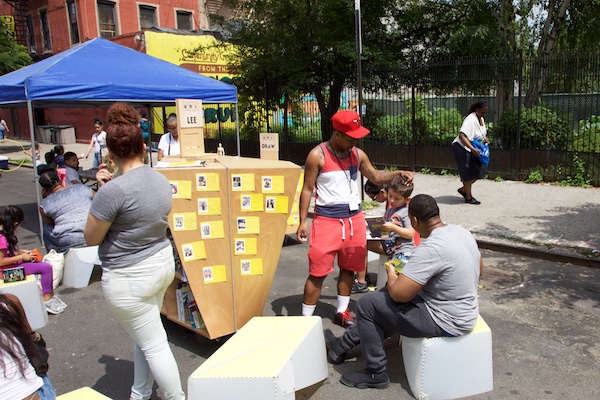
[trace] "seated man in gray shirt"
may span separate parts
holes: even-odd
[[[66,173],[65,186],[68,187],[72,185],[81,183],[81,179],[78,171],[79,167],[79,161],[77,155],[73,152],[66,152],[64,155],[65,164],[67,165],[66,169]]]
[[[330,330],[325,331],[329,361],[335,364],[342,363],[350,350],[361,343],[367,369],[361,371],[343,373],[340,381],[345,385],[360,388],[385,388],[390,384],[386,368],[386,355],[383,345],[384,333],[397,333],[409,337],[458,336],[468,333],[474,328],[478,315],[477,287],[483,264],[475,239],[468,231],[461,227],[443,223],[439,215],[439,209],[435,199],[428,195],[420,194],[411,199],[408,212],[412,226],[424,239],[413,253],[412,257],[399,275],[392,265],[387,266],[388,281],[387,287],[380,291],[367,293],[357,303],[357,323],[349,327],[340,338],[336,338]]]

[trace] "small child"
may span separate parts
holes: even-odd
[[[59,297],[54,294],[53,287],[53,270],[50,264],[42,262],[33,262],[35,256],[30,251],[17,248],[18,240],[14,233],[15,229],[24,221],[24,214],[22,209],[16,206],[7,206],[0,211],[0,268],[2,270],[19,266],[23,267],[26,275],[37,274],[41,274],[41,283],[44,302],[48,313],[55,314],[61,314],[67,306]]]
[[[66,152],[64,156],[65,163],[67,167],[66,168],[66,177],[65,182],[67,187],[68,187],[74,184],[78,184],[82,183],[80,176],[78,172],[79,166],[79,160],[77,155],[73,152]]]
[[[356,274],[351,293],[353,294],[358,293],[364,293],[370,290],[375,290],[376,288],[371,282],[368,272],[368,255],[366,261],[365,259],[366,266],[364,271],[358,272]],[[367,181],[364,186],[364,190],[367,196],[371,198],[371,200],[379,202],[386,202],[386,207],[387,209],[388,185],[378,185],[368,180]],[[373,245],[371,241],[367,241],[367,246],[368,250],[372,250],[371,248]],[[374,245],[380,245],[377,241]]]
[[[57,168],[66,168],[66,166],[64,156],[64,148],[62,145],[58,145],[54,147],[54,158],[53,162],[56,164]]]
[[[408,214],[408,210],[407,201],[412,193],[414,187],[412,184],[406,185],[405,178],[398,176],[391,183],[388,188],[388,202],[389,206],[384,215],[385,222],[382,226],[382,230],[390,232],[388,238],[383,240],[379,243],[384,253],[388,255],[389,260],[401,260],[404,264],[411,255],[415,248],[414,238],[415,231],[411,224]]]

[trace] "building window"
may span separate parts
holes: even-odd
[[[150,6],[140,5],[139,7],[140,29],[150,28],[157,25],[156,20],[156,8]]]
[[[67,0],[66,3],[68,15],[68,19],[70,28],[70,36],[71,44],[75,44],[80,42],[78,27],[77,10],[75,0]]]
[[[35,34],[34,35],[33,21],[33,17],[30,13],[26,17],[27,39],[27,46],[30,53],[36,53]]]
[[[100,36],[103,38],[109,38],[113,37],[117,35],[117,31],[115,9],[115,3],[102,1],[98,1],[98,12],[99,18]]]
[[[188,30],[193,30],[192,19],[192,14],[191,12],[183,11],[177,11],[177,29]]]
[[[44,9],[39,11],[40,21],[42,36],[43,47],[44,51],[51,51],[52,49],[50,35],[50,31],[48,21],[48,16],[47,11],[48,10]]]

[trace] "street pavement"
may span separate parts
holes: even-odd
[[[510,182],[478,181],[474,186],[474,196],[483,203],[479,206],[464,204],[456,190],[460,185],[457,177],[416,174],[414,194],[427,193],[437,198],[444,222],[459,224],[472,231],[480,243],[533,250],[532,255],[542,250],[550,259],[531,258],[526,255],[482,250],[485,266],[480,295],[480,312],[493,331],[494,391],[472,398],[483,399],[600,399],[600,371],[597,366],[600,359],[600,272],[593,251],[599,249],[600,190],[595,188],[586,189]],[[96,267],[89,287],[81,289],[59,287],[58,291],[69,307],[62,315],[50,316],[49,324],[41,330],[49,346],[51,379],[59,394],[87,385],[114,399],[127,399],[133,373],[131,341],[109,313],[101,292],[100,269]],[[329,366],[329,378],[322,383],[297,393],[297,399],[333,400],[338,399],[412,399],[404,373],[401,350],[396,342],[388,341],[388,367],[392,385],[386,390],[362,390],[347,388],[338,382],[341,372],[363,368],[363,360],[360,354],[341,365]],[[307,275],[307,244],[299,244],[291,238],[283,246],[273,283],[263,315],[300,315],[303,285]],[[23,207],[28,217],[18,233],[22,248],[40,247],[33,174],[31,169],[21,168],[13,172],[5,172],[0,179],[0,206],[15,204]],[[187,388],[187,377],[227,339],[209,340],[165,320],[172,349],[178,362],[183,384]],[[315,313],[323,317],[323,325],[339,335],[344,331],[331,323],[336,303],[336,273],[326,279],[322,296]],[[87,145],[66,145],[67,150],[82,153]],[[361,295],[353,295],[350,308],[354,313],[356,301]],[[374,274],[378,268],[372,262],[369,270]],[[83,162],[84,169],[92,165],[90,159]]]

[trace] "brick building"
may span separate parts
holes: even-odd
[[[202,31],[210,29],[210,14],[226,16],[231,14],[230,10],[222,4],[223,0],[85,0],[0,0],[0,14],[4,21],[14,20],[14,36],[17,42],[26,46],[35,62],[66,50],[78,44],[96,37],[102,37],[145,53],[139,33],[151,27],[158,27],[181,31]],[[88,141],[93,131],[93,119],[97,117],[104,118],[106,114],[106,109],[76,109],[63,108],[36,110],[35,125],[74,125],[78,141],[83,142]],[[22,138],[30,137],[26,110],[14,110],[2,113],[11,125],[11,131]]]

